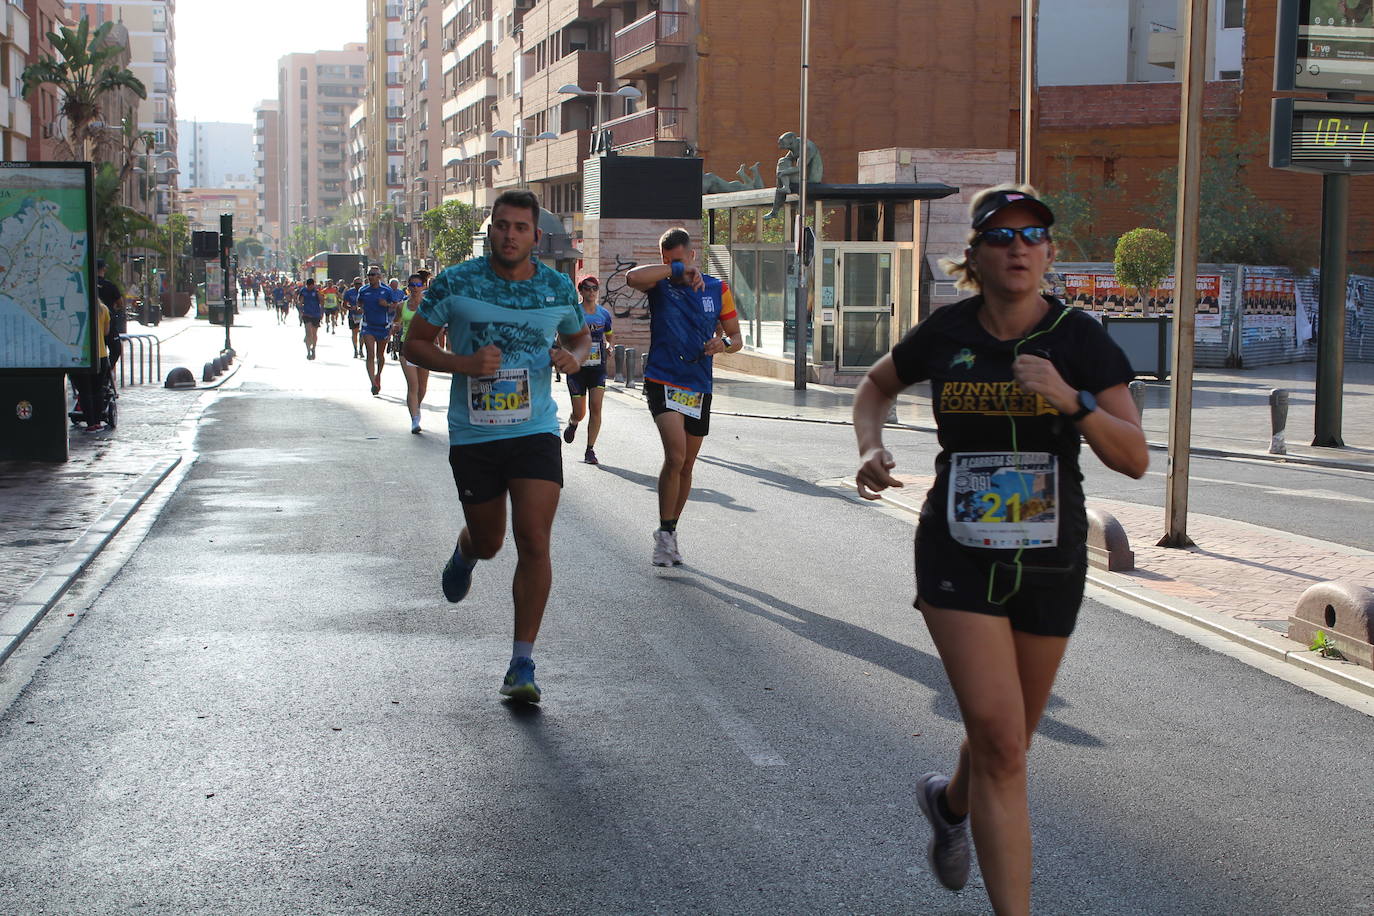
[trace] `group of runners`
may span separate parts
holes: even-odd
[[[916,598],[961,709],[966,733],[952,775],[929,773],[917,780],[917,804],[931,826],[929,861],[937,880],[953,890],[965,886],[970,868],[970,827],[989,897],[997,914],[1030,913],[1031,853],[1026,756],[1076,620],[1085,586],[1087,523],[1078,457],[1083,439],[1110,469],[1138,479],[1148,468],[1148,451],[1127,385],[1133,374],[1125,356],[1096,321],[1042,291],[1053,258],[1052,213],[1029,186],[998,186],[974,196],[967,247],[943,265],[972,296],[940,310],[913,329],[871,369],[854,395],[853,418],[860,460],[855,482],[865,499],[902,485],[883,439],[885,419],[898,394],[916,382],[929,381],[940,449],[915,539]],[[477,563],[496,556],[505,538],[509,508],[516,547],[513,652],[499,692],[518,701],[539,702],[533,652],[552,581],[550,534],[563,482],[559,424],[550,384],[554,370],[567,376],[574,407],[561,435],[570,444],[589,413],[586,459],[594,463],[611,319],[596,303],[596,278],[572,282],[529,256],[539,238],[537,197],[514,190],[497,198],[490,223],[490,254],[447,268],[424,290],[405,339],[404,358],[420,367],[452,373],[449,460],[465,519],[441,576],[442,592],[453,603],[468,595]],[[663,447],[652,563],[679,565],[678,525],[689,497],[695,461],[710,428],[713,356],[740,349],[738,317],[727,284],[700,271],[690,235],[674,228],[660,239],[661,263],[633,268],[626,282],[649,297],[651,339],[643,389]]]

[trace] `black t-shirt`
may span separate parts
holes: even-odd
[[[111,313],[111,320],[107,337],[112,338],[127,332],[127,317],[123,309],[116,306],[123,295],[115,282],[100,276],[97,280],[97,298],[108,307]]]
[[[921,535],[949,535],[947,500],[952,456],[957,453],[986,452],[1051,453],[1059,458],[1058,503],[1059,518],[1058,547],[1032,549],[1049,563],[1069,549],[1080,550],[1086,535],[1086,519],[1078,458],[1081,441],[1076,425],[1056,411],[1042,396],[1029,394],[1013,379],[1011,365],[1017,353],[1049,357],[1069,386],[1095,394],[1131,380],[1133,373],[1124,353],[1093,317],[1046,295],[1050,309],[1027,337],[1001,342],[985,330],[977,318],[983,297],[975,296],[942,308],[907,333],[891,352],[896,372],[906,386],[929,379],[941,451],[936,460],[936,479],[921,513]]]

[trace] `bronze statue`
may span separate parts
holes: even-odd
[[[704,173],[703,178],[703,194],[710,194],[746,190],[760,189],[764,187],[764,183],[759,168],[757,161],[750,169],[742,163],[737,171],[740,180],[727,180],[713,173]]]
[[[773,208],[764,217],[770,219],[779,215],[789,193],[798,192],[801,170],[800,159],[802,146],[800,138],[793,132],[788,131],[778,138],[778,148],[785,150],[784,155],[777,160],[776,185]],[[806,146],[806,176],[808,184],[823,181],[823,164],[817,145],[808,139]]]

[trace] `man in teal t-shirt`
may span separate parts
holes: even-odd
[[[506,534],[506,494],[516,530],[518,558],[514,577],[515,629],[511,662],[500,693],[525,702],[539,702],[542,693],[534,681],[533,649],[552,582],[549,541],[563,478],[557,409],[551,394],[552,369],[573,374],[587,356],[591,338],[570,279],[530,258],[538,238],[539,202],[531,191],[507,191],[494,201],[488,237],[492,254],[449,267],[434,278],[411,325],[404,352],[405,359],[430,370],[452,372],[449,418],[451,464],[466,522],[442,577],[443,594],[453,603],[466,596],[476,561],[494,557]],[[435,337],[447,327],[449,351],[435,346]]]

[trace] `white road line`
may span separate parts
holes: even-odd
[[[1273,495],[1291,496],[1345,502],[1354,502],[1374,504],[1374,499],[1366,498],[1331,490],[1307,489],[1292,489],[1266,484],[1242,481],[1218,479],[1190,475],[1190,481],[1211,483],[1257,489]],[[1164,472],[1150,471],[1149,476],[1165,477]]]
[[[785,760],[772,749],[752,725],[732,710],[716,695],[705,679],[663,635],[644,635],[644,639],[680,681],[691,689],[698,704],[705,709],[723,730],[755,766],[785,766]]]

